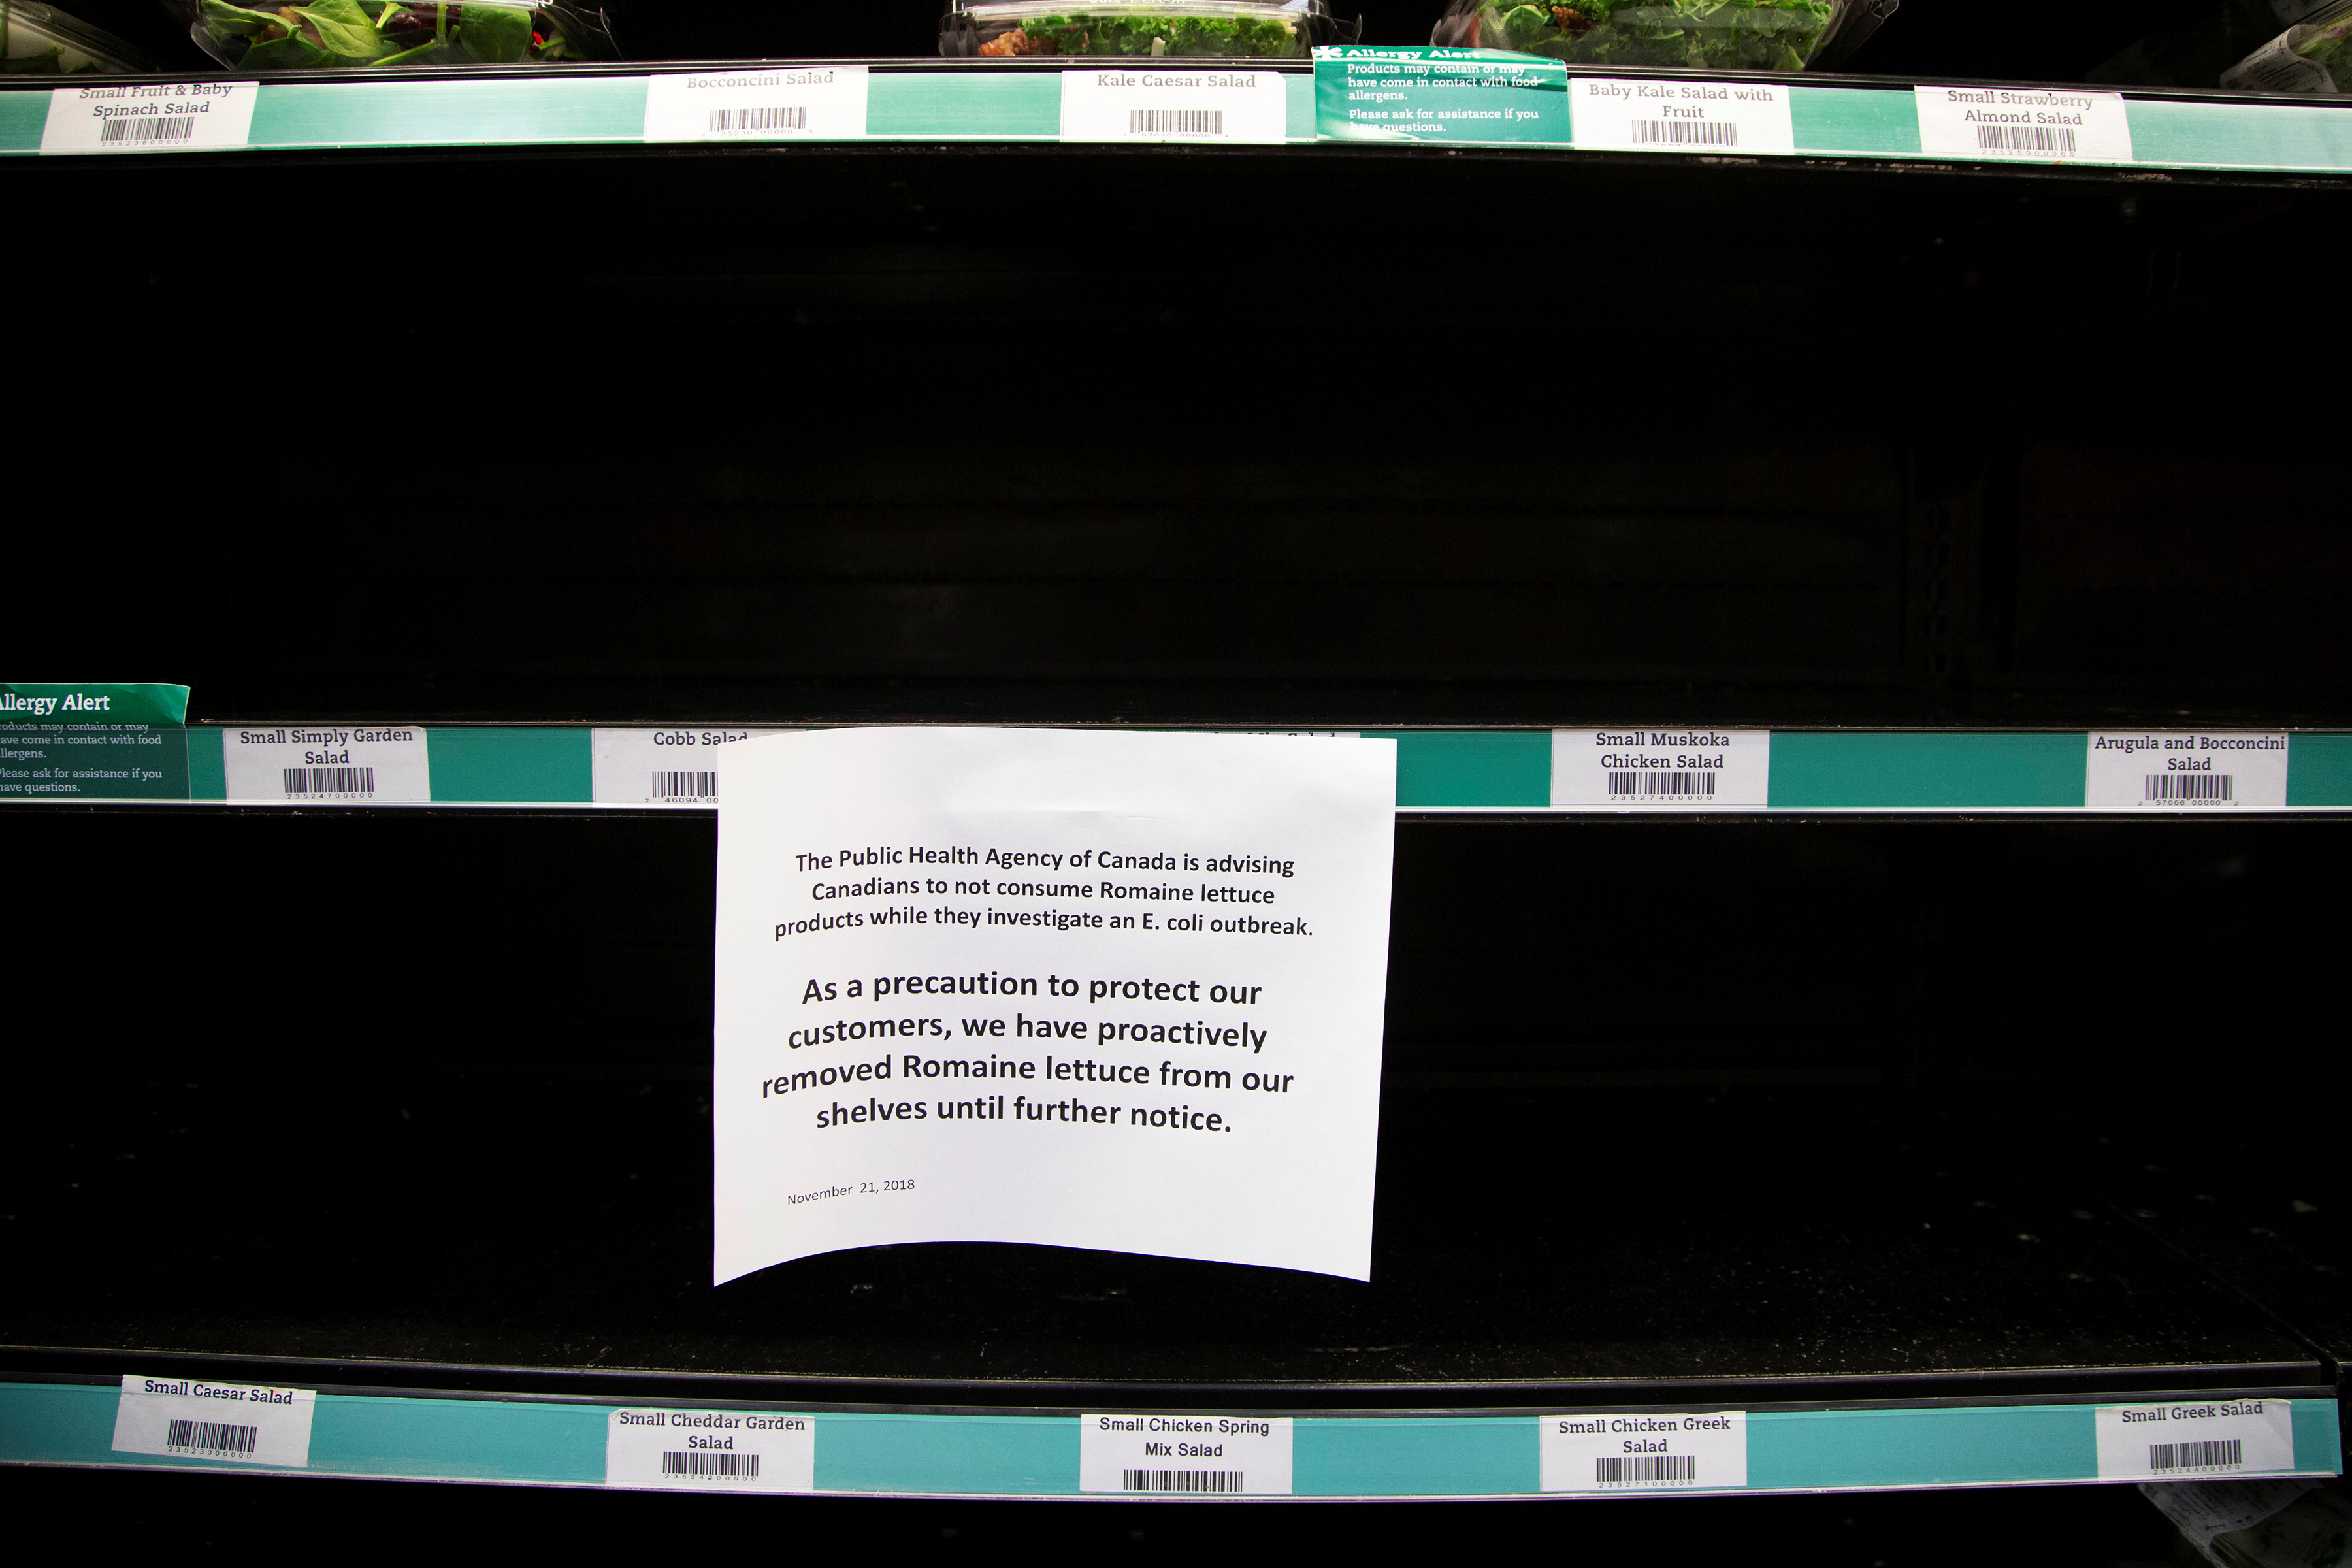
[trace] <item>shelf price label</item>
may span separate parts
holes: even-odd
[[[1611,1413],[1554,1415],[1542,1416],[1539,1428],[1539,1485],[1541,1491],[1571,1493],[1740,1489],[1748,1485],[1747,1414],[1738,1410],[1676,1413]]]
[[[815,1417],[808,1414],[740,1409],[637,1408],[611,1411],[607,1421],[605,1487],[622,1489],[772,1492],[814,1491]]]
[[[657,75],[648,78],[642,135],[646,142],[816,140],[857,140],[866,135],[868,74],[862,65],[826,65]]]
[[[132,1374],[122,1377],[111,1447],[114,1452],[206,1459],[285,1468],[307,1468],[315,1400],[315,1391],[188,1378],[160,1378]]]
[[[2092,731],[2086,755],[2084,805],[2095,810],[2284,809],[2287,803],[2289,738],[2284,732]]]
[[[1570,79],[1572,145],[1588,150],[1787,155],[1796,153],[1789,88],[1772,83],[1643,80],[1624,79]]]
[[[1065,142],[1112,142],[1278,144],[1286,141],[1286,93],[1282,74],[1271,71],[1226,69],[1187,63],[1174,66],[1075,69],[1061,73],[1060,140]]]
[[[716,805],[719,795],[719,758],[722,748],[745,741],[791,731],[772,728],[676,725],[657,728],[597,729],[592,731],[592,800],[598,805]]]
[[[1283,1496],[1293,1491],[1293,1421],[1287,1417],[1199,1415],[1148,1414],[1087,1414],[1080,1419],[1080,1489],[1082,1492],[1164,1496]]]
[[[43,154],[196,151],[245,148],[258,92],[257,82],[184,82],[52,89],[40,146]]]
[[[1922,152],[1928,156],[2051,163],[2130,163],[2135,160],[2125,100],[2120,93],[2071,89],[1967,88],[1917,86],[1914,91]]]
[[[2290,1400],[2237,1399],[2098,1407],[2095,1413],[2099,1480],[2210,1480],[2295,1469]]]
[[[423,803],[432,799],[425,729],[415,723],[359,724],[291,724],[266,727],[228,727],[222,734],[226,800],[290,804]]]
[[[1658,729],[1558,730],[1553,732],[1550,803],[1553,806],[1624,811],[1761,809],[1769,805],[1769,731],[1685,726]]]

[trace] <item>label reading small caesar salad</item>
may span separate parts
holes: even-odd
[[[132,1374],[122,1377],[111,1447],[114,1452],[220,1460],[290,1468],[307,1468],[315,1399],[315,1391],[190,1378],[163,1378]]]
[[[1062,74],[1060,139],[1066,142],[1172,142],[1281,143],[1286,140],[1286,95],[1282,73],[1184,65],[1160,67],[1129,67],[1066,70]]]
[[[411,723],[229,727],[222,731],[226,795],[228,800],[295,804],[416,803],[432,799],[425,729]]]
[[[1553,732],[1550,803],[1553,806],[1617,810],[1692,810],[1762,809],[1769,804],[1769,731],[1684,726],[1657,729],[1558,730]]]
[[[648,78],[642,139],[648,142],[717,141],[845,140],[863,138],[866,131],[868,76],[864,66],[829,65],[660,75]]]
[[[245,147],[258,92],[257,82],[189,82],[62,88],[52,89],[40,147],[42,153],[115,153],[230,149]]]
[[[2284,733],[2146,731],[2093,731],[2087,741],[2084,805],[2095,810],[2245,808],[2284,809],[2286,803],[2290,738]]]
[[[2095,1411],[2098,1479],[2102,1480],[2209,1480],[2295,1469],[2290,1400],[2241,1399],[2100,1407]]]
[[[1961,88],[1920,86],[1914,89],[1922,151],[1927,155],[2045,162],[2131,163],[2134,156],[2124,97],[2119,93],[2071,89]]]
[[[1738,1410],[1688,1413],[1615,1413],[1546,1415],[1539,1425],[1539,1487],[1545,1492],[1596,1492],[1672,1489],[1744,1489],[1748,1481],[1746,1413]]]
[[[1675,81],[1579,78],[1570,81],[1573,144],[1580,149],[1786,155],[1795,152],[1789,88],[1774,83]]]
[[[1083,1492],[1192,1496],[1282,1496],[1293,1491],[1293,1422],[1286,1417],[1119,1414],[1087,1414],[1081,1418],[1080,1489]]]
[[[754,1410],[634,1408],[611,1411],[607,1422],[605,1485],[610,1488],[766,1492],[806,1492],[814,1490],[814,1417],[805,1414]]]

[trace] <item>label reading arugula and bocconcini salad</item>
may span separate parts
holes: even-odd
[[[304,804],[413,803],[432,799],[425,729],[416,723],[290,724],[225,728],[222,742],[226,795],[227,800]]]
[[[1748,1485],[1747,1413],[1739,1411],[1546,1415],[1539,1425],[1539,1487],[1545,1493],[1739,1489]]]
[[[2108,731],[2092,731],[2087,744],[2084,805],[2094,810],[2230,808],[2282,809],[2286,805],[2290,737],[2284,732]]]
[[[1559,730],[1553,731],[1550,804],[1556,807],[1652,810],[1763,809],[1769,803],[1770,737],[1767,731],[1685,726],[1656,729],[1633,727],[1601,730]]]

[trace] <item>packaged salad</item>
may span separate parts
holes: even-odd
[[[1849,53],[1895,8],[1895,0],[1573,0],[1568,4],[1521,4],[1515,0],[1454,0],[1432,33],[1433,44],[1542,55],[1577,64],[1727,69],[1798,70],[1825,66]]]
[[[2307,11],[2291,26],[2222,72],[2219,81],[2222,87],[2246,91],[2337,95],[2352,89],[2352,0],[2330,0]]]
[[[263,0],[247,6],[221,0],[164,0],[188,21],[192,38],[211,56],[232,68],[254,71],[372,66],[514,65],[618,58],[604,12],[562,4],[507,4],[500,0],[411,4],[404,0],[317,0],[272,7]]]
[[[1264,58],[1307,58],[1316,45],[1353,42],[1361,22],[1342,23],[1331,14],[1325,0],[1253,3],[1249,0],[1093,0],[1092,4],[1032,0],[951,0],[940,25],[940,53],[951,57],[1047,56]]]
[[[76,75],[92,72],[136,73],[160,71],[163,64],[121,40],[34,0],[0,0],[0,75]]]

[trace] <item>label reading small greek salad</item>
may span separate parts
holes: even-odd
[[[1769,804],[1769,731],[1691,727],[1660,729],[1559,730],[1553,731],[1550,798],[1552,806],[1622,810],[1762,809]]]
[[[111,1447],[114,1452],[213,1459],[289,1468],[307,1468],[315,1399],[315,1391],[185,1378],[157,1378],[132,1374],[122,1377]]]
[[[720,141],[841,140],[863,138],[866,130],[868,75],[863,65],[828,65],[659,75],[648,78],[642,138],[648,142]]]
[[[2286,805],[2290,738],[2284,733],[2146,731],[2092,731],[2087,742],[2084,806],[2095,810],[2250,808],[2283,809]]]
[[[2124,97],[2120,93],[2066,89],[1920,87],[1914,89],[1922,152],[1927,155],[2043,162],[2131,163],[2134,156]]]
[[[1286,140],[1286,92],[1280,72],[1238,70],[1184,65],[1076,69],[1062,72],[1060,140],[1066,142],[1281,143]]]
[[[596,729],[592,731],[592,799],[598,805],[717,805],[719,785],[718,758],[721,748],[748,740],[788,731],[771,728],[680,725],[641,729]]]
[[[40,148],[43,153],[148,152],[244,148],[257,98],[257,82],[191,82],[52,89]]]
[[[1293,1421],[1286,1417],[1114,1414],[1087,1414],[1081,1418],[1080,1487],[1081,1492],[1207,1496],[1289,1495],[1293,1489]]]
[[[226,795],[229,801],[299,803],[427,802],[431,795],[425,731],[420,724],[283,725],[266,728],[230,727],[222,731]]]
[[[1787,155],[1795,152],[1789,88],[1780,84],[1600,79],[1570,79],[1572,143],[1580,149]]]
[[[2100,1480],[2207,1480],[2295,1469],[2290,1400],[2257,1399],[2178,1402],[2173,1404],[2098,1407],[2095,1413],[2098,1476]]]
[[[612,1488],[765,1492],[807,1492],[814,1490],[815,1417],[805,1414],[749,1410],[667,1409],[614,1409],[607,1417],[605,1486]]]
[[[1546,1492],[1601,1492],[1635,1490],[1738,1489],[1748,1484],[1746,1414],[1738,1410],[1694,1413],[1562,1415],[1542,1416],[1539,1427],[1539,1488]]]

